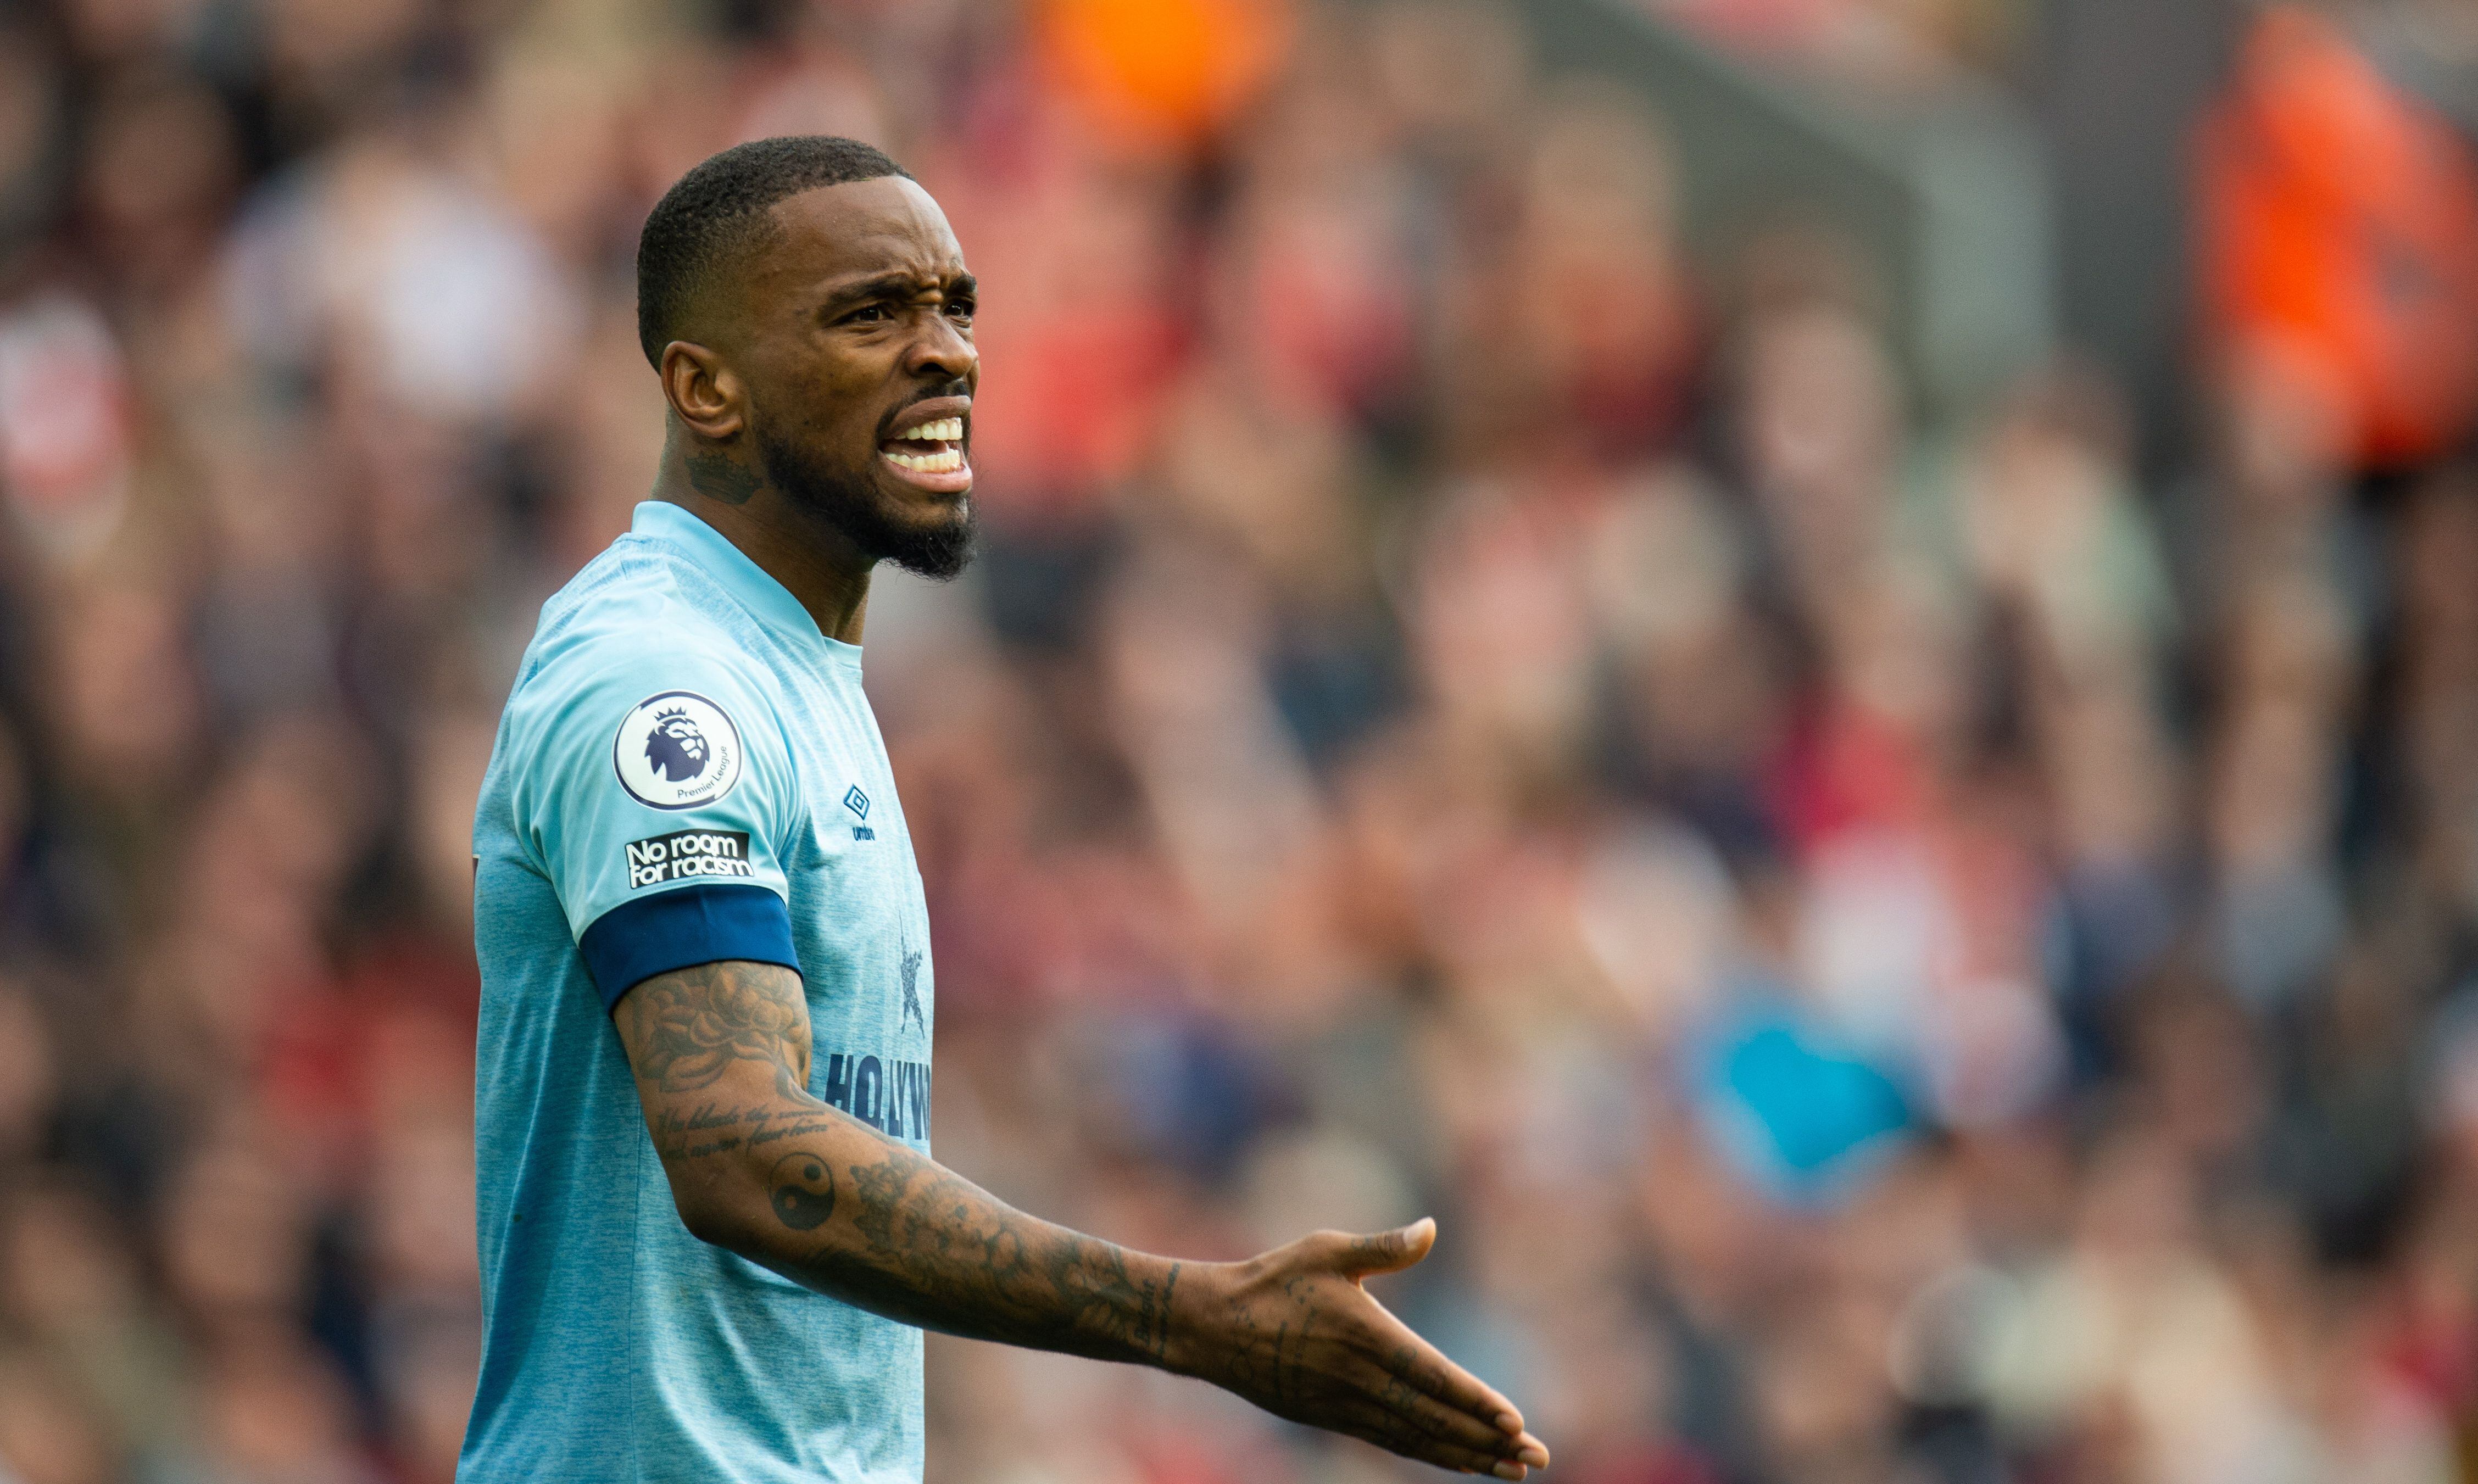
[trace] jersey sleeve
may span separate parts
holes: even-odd
[[[718,960],[752,960],[799,968],[792,939],[784,861],[799,817],[799,792],[768,686],[744,661],[691,645],[667,642],[574,656],[536,676],[516,720],[524,756],[509,800],[527,852],[551,883],[606,1010],[647,976]]]

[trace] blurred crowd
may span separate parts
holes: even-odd
[[[952,587],[881,577],[866,658],[931,898],[939,998],[938,1155],[1031,1211],[1159,1251],[1235,1258],[1306,1231],[1440,1218],[1437,1252],[1380,1296],[1521,1403],[1573,1484],[2446,1484],[2478,1472],[2478,469],[2458,462],[2469,409],[2387,391],[2471,389],[2462,346],[2415,337],[2389,373],[2345,362],[2282,293],[2351,270],[2342,258],[2254,264],[2267,219],[2240,78],[2206,144],[2211,335],[2195,349],[2189,457],[2152,468],[2120,389],[2068,354],[1933,422],[1914,405],[1876,263],[1796,214],[1709,259],[1683,247],[1663,120],[1633,91],[1534,67],[1516,14],[1487,0],[1277,6],[1242,0],[68,0],[0,9],[0,1480],[21,1484],[432,1484],[449,1479],[474,1376],[469,813],[500,703],[542,600],[621,529],[652,480],[663,404],[634,342],[632,252],[643,212],[687,165],[743,137],[823,131],[882,142],[942,200],[983,284],[979,564]],[[938,1484],[1371,1484],[1418,1472],[1165,1376],[933,1340],[929,1469]],[[1800,16],[2004,10],[1741,2],[1648,7],[1745,37]],[[2348,139],[2424,138],[2379,95],[2300,158],[2327,177],[2371,170]],[[2332,38],[2288,15],[2283,57],[2381,93]]]

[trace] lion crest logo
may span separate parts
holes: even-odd
[[[711,806],[728,795],[746,768],[741,735],[732,717],[712,700],[695,692],[675,690],[657,693],[632,707],[622,718],[612,744],[612,763],[620,783],[640,803],[658,810],[674,811]]]
[[[645,756],[653,770],[669,782],[685,782],[703,773],[712,751],[706,739],[683,707],[658,712],[655,725],[646,738]]]

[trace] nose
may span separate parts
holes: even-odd
[[[906,354],[906,369],[924,379],[962,380],[970,378],[977,365],[977,350],[957,325],[943,313],[923,316],[928,322],[923,332],[915,337]]]

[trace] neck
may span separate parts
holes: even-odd
[[[682,507],[708,523],[794,595],[826,637],[854,645],[861,643],[874,558],[863,554],[844,532],[805,512],[767,479],[751,454],[740,449],[696,448],[677,434],[668,440],[651,497]]]

